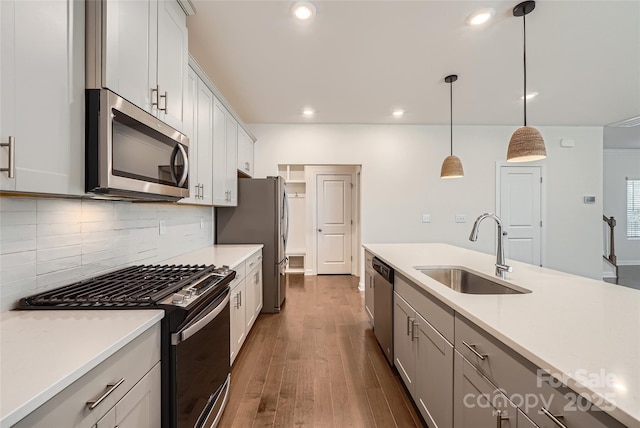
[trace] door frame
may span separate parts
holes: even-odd
[[[317,210],[317,175],[336,174],[351,175],[352,182],[351,197],[352,202],[351,211],[353,223],[351,229],[351,252],[352,258],[351,271],[351,275],[359,276],[360,272],[360,253],[361,239],[360,224],[361,220],[360,213],[360,183],[361,165],[305,165],[305,180],[307,184],[306,195],[306,217],[308,221],[306,223],[306,239],[307,245],[306,252],[305,275],[317,275],[317,250],[318,240],[316,231],[318,227]]]
[[[546,203],[547,187],[547,181],[546,164],[539,162],[513,163],[502,161],[496,161],[495,182],[495,212],[497,216],[501,217],[501,169],[504,167],[514,168],[523,167],[536,167],[540,168],[540,175],[542,179],[540,197],[540,202],[541,218],[542,224],[540,238],[541,239],[540,246],[540,262],[541,266],[547,266],[546,253],[546,233],[548,221]]]

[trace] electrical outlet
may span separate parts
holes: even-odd
[[[166,233],[166,221],[164,220],[159,220],[159,235],[165,235]]]
[[[466,223],[466,215],[462,214],[456,214],[455,217],[455,222],[458,223]]]
[[[422,217],[422,222],[425,223],[429,223],[431,222],[431,218],[430,214],[423,214]]]

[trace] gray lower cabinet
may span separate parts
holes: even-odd
[[[518,409],[509,399],[460,354],[455,352],[455,367],[454,428],[517,428]]]
[[[375,272],[372,266],[372,260],[373,256],[370,252],[365,252],[365,279],[364,283],[365,303],[365,310],[372,324],[374,320],[374,280]]]
[[[394,363],[413,399],[426,422],[431,427],[451,427],[453,416],[453,346],[419,313],[397,292],[394,295]]]

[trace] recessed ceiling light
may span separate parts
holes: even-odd
[[[536,97],[539,93],[537,92],[532,92],[527,94],[526,99],[529,100]],[[524,96],[523,96],[519,99],[524,100]]]
[[[305,1],[300,1],[295,3],[292,7],[292,12],[295,17],[301,20],[307,20],[314,16],[316,11],[315,7],[312,3]]]
[[[403,117],[404,113],[404,110],[398,109],[392,112],[393,117],[398,118],[399,118]]]
[[[473,13],[468,17],[466,21],[467,25],[476,26],[481,25],[485,23],[495,15],[495,10],[492,8],[484,8],[486,9],[481,9]]]
[[[304,108],[302,112],[303,116],[307,117],[311,117],[314,116],[315,112],[315,110],[311,108]]]

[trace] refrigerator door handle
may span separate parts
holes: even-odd
[[[285,255],[286,253],[287,246],[289,231],[289,209],[288,198],[285,190],[283,193],[283,202],[285,210],[284,209],[285,221],[285,226],[284,241],[284,245]]]

